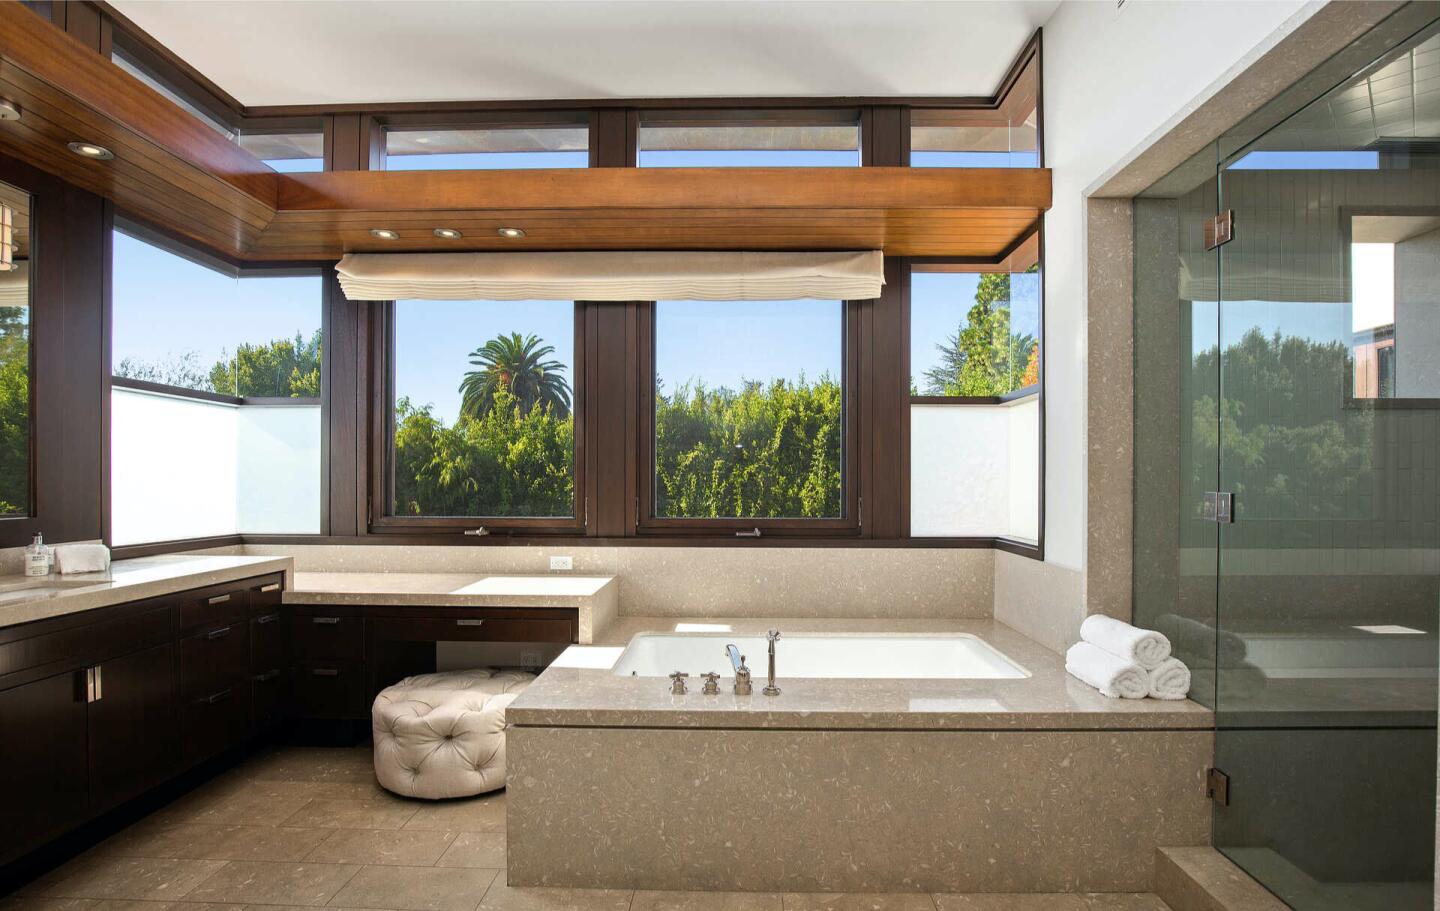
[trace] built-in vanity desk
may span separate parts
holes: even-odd
[[[588,644],[613,620],[618,608],[618,581],[609,576],[503,575],[424,573],[298,572],[284,596],[292,653],[294,715],[305,719],[368,721],[370,704],[378,690],[407,675],[435,670],[437,642],[527,644],[560,647],[575,643]]]

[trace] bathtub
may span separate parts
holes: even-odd
[[[896,679],[1010,679],[1027,677],[1031,674],[977,636],[961,633],[909,634],[855,634],[798,633],[784,635],[777,644],[777,679],[798,678]],[[739,647],[758,685],[767,674],[768,646],[764,636],[706,632],[702,633],[641,633],[634,636],[611,669],[617,676],[664,677],[677,670],[689,673],[692,678],[713,670],[727,677],[734,675],[725,647],[732,643]]]

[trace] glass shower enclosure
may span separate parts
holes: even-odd
[[[1193,698],[1216,710],[1216,768],[1228,779],[1228,801],[1214,803],[1213,838],[1217,848],[1295,909],[1400,910],[1434,907],[1437,673],[1440,619],[1440,27],[1432,5],[1403,9],[1135,200],[1135,622],[1165,631],[1194,672]]]

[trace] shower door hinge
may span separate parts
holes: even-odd
[[[1225,210],[1205,222],[1204,229],[1204,244],[1207,251],[1215,249],[1233,239],[1234,223],[1234,215],[1233,210]]]
[[[1202,499],[1202,520],[1222,524],[1232,524],[1234,520],[1234,496],[1233,492],[1215,491],[1206,491]]]
[[[1229,776],[1221,770],[1212,767],[1207,770],[1206,796],[1222,806],[1229,806]]]

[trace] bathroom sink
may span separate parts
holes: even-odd
[[[25,601],[49,599],[76,589],[94,586],[99,583],[94,579],[81,579],[65,580],[50,578],[39,578],[20,582],[8,582],[0,583],[0,604],[6,604]]]

